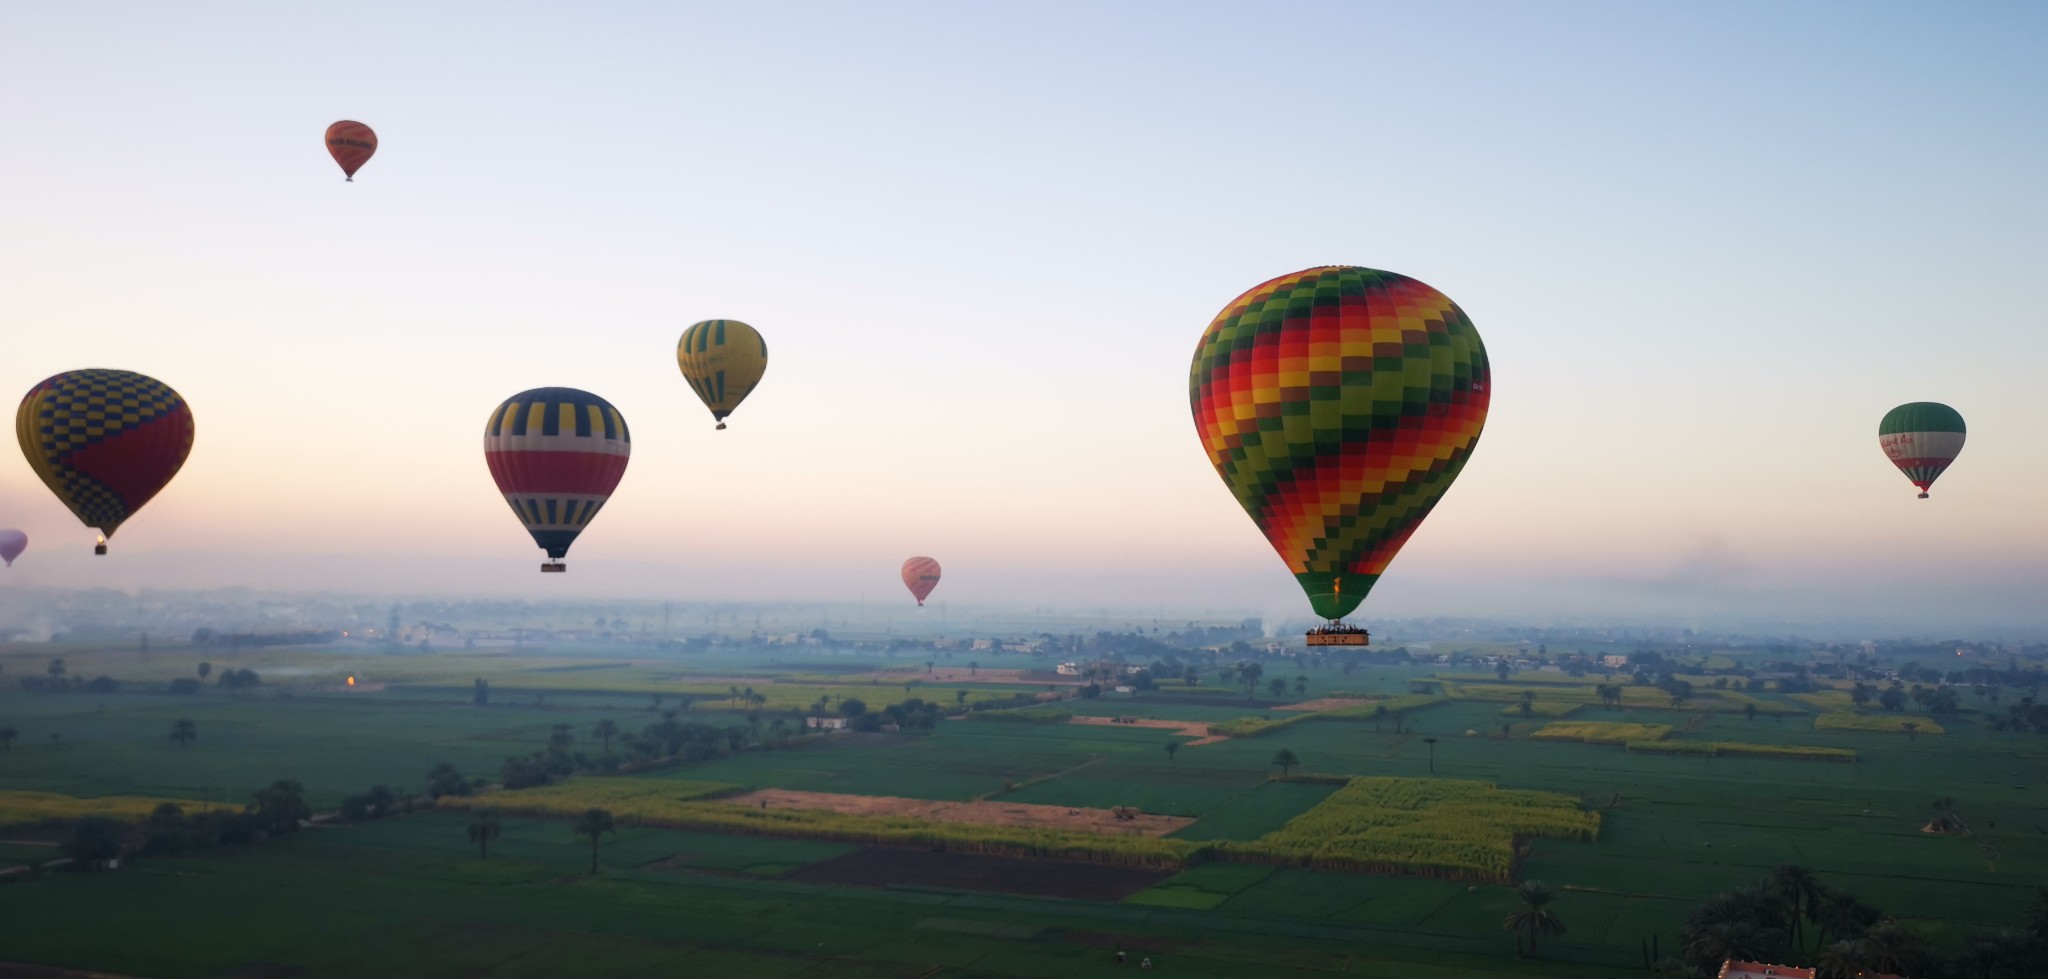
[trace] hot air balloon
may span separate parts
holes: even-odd
[[[136,372],[91,368],[54,375],[29,389],[17,412],[17,435],[25,457],[47,486],[85,525],[101,532],[94,553],[106,554],[106,542],[119,526],[159,492],[180,469],[192,447],[195,430],[192,412],[180,394],[161,382]]]
[[[625,471],[630,453],[630,434],[619,411],[600,397],[577,389],[554,387],[529,390],[510,397],[491,413],[484,435],[485,459],[499,491],[551,561],[540,566],[543,572],[564,572],[566,551],[611,495]]]
[[[28,541],[28,537],[24,532],[14,529],[0,530],[0,560],[4,560],[6,566],[11,567],[12,562],[25,551]]]
[[[939,563],[930,557],[917,556],[907,559],[902,565],[901,576],[904,583],[916,599],[919,606],[923,605],[926,599],[936,587],[940,579],[941,571]]]
[[[1927,499],[1931,485],[1957,457],[1965,442],[1966,428],[1962,416],[1950,406],[1932,402],[1916,402],[1898,406],[1887,413],[1880,422],[1879,433],[1880,448],[1920,491],[1918,498]]]
[[[752,391],[764,375],[768,356],[765,341],[753,327],[736,320],[717,319],[699,322],[684,330],[677,347],[678,366],[686,380],[711,411],[720,430],[727,428],[724,420]]]
[[[370,127],[362,123],[343,119],[330,125],[325,132],[326,145],[331,155],[344,172],[347,181],[352,182],[354,173],[369,161],[376,151],[378,143],[376,135]]]
[[[1331,622],[1308,637],[1314,645],[1364,645],[1366,633],[1341,622],[1368,594],[1389,563],[1454,481],[1477,443],[1489,406],[1490,370],[1480,337],[1466,314],[1436,289],[1399,274],[1358,267],[1334,266],[1308,269],[1260,284],[1228,303],[1205,330],[1190,366],[1190,402],[1197,432],[1216,471],[1294,574],[1316,613]]]

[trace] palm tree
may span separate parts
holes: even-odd
[[[0,752],[10,752],[12,743],[19,735],[18,730],[12,727],[0,727]]]
[[[1295,689],[1298,696],[1305,696],[1308,688],[1308,678],[1304,675],[1298,675],[1295,679]]]
[[[1180,747],[1180,743],[1176,741],[1170,741],[1164,744],[1164,749],[1168,756],[1170,761],[1173,759]]]
[[[1273,758],[1271,764],[1282,767],[1284,775],[1288,774],[1292,767],[1302,764],[1297,755],[1290,749],[1280,749]]]
[[[1844,892],[1825,890],[1809,905],[1807,914],[1818,930],[1819,941],[1823,946],[1844,940],[1856,939],[1881,919],[1881,913]]]
[[[1372,716],[1376,734],[1380,732],[1382,722],[1389,712],[1384,703],[1375,705]]]
[[[1773,869],[1765,878],[1764,885],[1767,891],[1786,904],[1787,929],[1794,947],[1799,947],[1803,936],[1802,919],[1812,916],[1817,900],[1825,893],[1825,888],[1809,869],[1791,864],[1782,864]]]
[[[1845,939],[1831,944],[1821,952],[1816,962],[1816,979],[1858,979],[1869,974],[1873,960],[1872,950],[1867,943],[1854,939]]]
[[[168,738],[184,747],[197,738],[196,723],[186,718],[174,721]]]
[[[598,850],[600,839],[603,834],[615,832],[616,827],[613,815],[607,810],[600,808],[591,808],[579,817],[573,829],[575,836],[587,836],[591,839],[592,851],[591,874],[597,873],[598,865]]]
[[[1426,737],[1422,739],[1428,747],[1428,771],[1433,774],[1434,770],[1434,747],[1438,740],[1436,737]]]
[[[212,671],[212,663],[203,661],[197,665],[197,672],[199,679],[203,682],[207,679]]]
[[[1517,886],[1516,893],[1524,906],[1504,917],[1503,927],[1515,936],[1517,957],[1521,956],[1523,937],[1527,937],[1530,956],[1535,956],[1539,938],[1560,936],[1566,933],[1566,926],[1548,906],[1555,899],[1555,891],[1539,880],[1528,880]]]
[[[609,741],[619,733],[618,725],[611,719],[607,718],[600,721],[593,727],[593,735],[601,739],[603,746],[604,755],[610,756]]]
[[[965,701],[971,692],[964,689],[956,690],[956,706],[964,706]]]
[[[1923,974],[1929,957],[1925,939],[1906,929],[1895,920],[1886,920],[1871,928],[1858,943],[1868,947],[1873,957],[1871,967],[1878,971],[1896,974]]]
[[[480,859],[487,858],[487,847],[489,842],[500,837],[501,828],[494,809],[485,808],[476,811],[467,829],[469,842],[479,846]]]
[[[1784,947],[1781,931],[1761,927],[1751,921],[1734,920],[1716,922],[1702,928],[1685,930],[1683,937],[1685,955],[1693,964],[1709,969],[1729,959],[1775,961],[1773,951]]]
[[[1240,664],[1237,669],[1239,677],[1246,685],[1247,693],[1247,700],[1252,700],[1255,695],[1257,684],[1263,673],[1263,666],[1257,663],[1249,662]]]
[[[1787,912],[1783,901],[1762,886],[1751,884],[1711,896],[1689,914],[1681,932],[1685,957],[1695,965],[1713,967],[1730,958],[1780,962],[1788,949],[1785,928]]]

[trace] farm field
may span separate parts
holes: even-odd
[[[1759,755],[1630,753],[1618,745],[1534,739],[1551,719],[1508,716],[1491,700],[1444,700],[1393,721],[1310,719],[1255,737],[1193,746],[1179,731],[1119,724],[944,721],[928,734],[841,734],[623,777],[583,776],[564,784],[680,798],[709,792],[820,793],[1000,807],[1103,810],[1123,805],[1175,820],[1169,842],[1249,841],[1275,832],[1330,798],[1338,784],[1273,780],[1275,752],[1293,751],[1302,773],[1466,780],[1561,793],[1599,812],[1598,842],[1536,839],[1520,874],[1566,889],[1555,907],[1571,929],[1540,961],[1515,962],[1499,923],[1514,901],[1502,886],[1215,862],[1172,874],[1120,869],[1067,897],[1050,888],[1063,864],[949,853],[892,862],[893,849],[819,840],[625,827],[603,841],[597,878],[565,823],[516,814],[505,793],[504,836],[481,861],[465,843],[463,813],[424,813],[142,863],[116,874],[62,875],[0,888],[0,916],[36,923],[35,939],[6,958],[122,971],[122,949],[86,955],[75,925],[43,922],[107,900],[135,922],[137,941],[176,928],[179,963],[148,974],[206,976],[265,962],[322,975],[431,975],[488,965],[496,974],[574,974],[599,939],[652,970],[680,951],[739,975],[1089,975],[1117,943],[1171,957],[1178,975],[1244,975],[1245,962],[1274,963],[1271,973],[1477,977],[1640,974],[1640,945],[1653,935],[1670,949],[1684,914],[1703,897],[1794,862],[1946,943],[1986,923],[2009,922],[2048,868],[2048,837],[2035,825],[2048,798],[2048,740],[1993,732],[1969,715],[1942,718],[1943,737],[1815,727],[1811,713],[1744,716],[1724,710],[1584,706],[1565,724],[1668,726],[1671,745],[1743,744],[1856,751],[1853,765]],[[630,732],[662,719],[642,693],[549,693],[542,703],[503,696],[494,674],[492,706],[402,689],[373,693],[40,695],[0,690],[0,721],[21,735],[0,758],[0,789],[238,803],[275,778],[299,778],[317,808],[378,783],[417,789],[438,761],[493,781],[504,758],[541,749],[555,723],[572,726],[576,749],[598,753],[590,729],[605,719]],[[1165,697],[1065,701],[1043,710],[1193,724],[1298,716],[1277,708],[1343,690],[1402,697],[1419,670],[1365,668],[1348,675],[1309,667],[1309,697],[1189,703]],[[1953,796],[1977,834],[1968,838],[1921,833],[1935,795]],[[264,888],[281,889],[313,922],[259,904]],[[166,736],[174,719],[195,719],[200,739],[181,748]],[[380,873],[402,882],[391,901],[362,899]],[[231,943],[235,916],[278,937]],[[746,724],[744,715],[691,710],[684,722]],[[165,924],[146,923],[152,902],[177,904]],[[746,687],[747,674],[723,663],[721,678]],[[801,717],[765,709],[758,721]],[[1978,844],[1998,849],[1995,870]]]
[[[1500,976],[1495,937],[1447,941],[1405,929],[1377,929],[1286,909],[1313,895],[1283,888],[1237,913],[1206,912],[1074,898],[1032,898],[950,886],[975,866],[930,867],[903,860],[880,864],[901,879],[886,887],[808,882],[807,877],[844,878],[832,865],[862,851],[829,852],[807,842],[747,840],[746,868],[711,865],[700,856],[724,844],[700,834],[624,829],[600,848],[601,874],[588,875],[589,846],[572,841],[561,823],[508,821],[488,860],[465,845],[460,815],[420,814],[335,832],[307,832],[261,847],[196,858],[158,859],[118,875],[63,875],[0,890],[0,906],[11,926],[9,958],[181,979],[256,969],[322,977],[437,976],[483,969],[514,976],[671,974],[679,961],[734,977],[1121,975],[1110,954],[1117,945],[1156,958],[1175,974],[1218,977],[1258,974],[1487,979]],[[1619,965],[1535,962],[1518,975],[1619,979],[1630,972]],[[1504,895],[1469,896],[1497,918]],[[1354,877],[1358,905],[1382,882]]]

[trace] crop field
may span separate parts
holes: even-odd
[[[102,816],[124,821],[137,821],[145,818],[159,806],[167,802],[175,804],[189,812],[197,812],[209,807],[207,803],[191,800],[150,797],[130,797],[110,796],[85,799],[53,793],[12,790],[0,790],[0,827],[31,824],[47,820],[71,820],[86,816]]]
[[[563,824],[509,821],[487,860],[466,845],[460,815],[427,814],[334,832],[307,833],[229,854],[155,860],[119,874],[74,874],[0,889],[0,905],[11,925],[8,958],[182,979],[261,971],[323,977],[430,977],[479,972],[520,977],[672,974],[678,962],[727,977],[1124,976],[1110,953],[1117,945],[1154,958],[1173,974],[1203,977],[1327,975],[1337,971],[1368,978],[1498,979],[1500,939],[1492,935],[1446,941],[1334,919],[1303,932],[1291,904],[1317,919],[1330,900],[1285,885],[1240,913],[977,893],[929,880],[858,889],[793,879],[852,851],[808,852],[819,843],[743,839],[741,845],[786,848],[751,852],[746,858],[777,872],[765,877],[692,863],[724,839],[664,830],[624,830],[600,846],[601,874],[587,875],[590,846],[570,839]],[[1568,948],[1558,961],[1533,962],[1519,975],[1619,979],[1636,974],[1619,955],[1610,963],[1576,961]],[[1481,913],[1497,919],[1506,907],[1494,898]],[[32,886],[34,902],[14,900]]]
[[[258,966],[316,975],[577,974],[593,962],[655,974],[679,956],[729,975],[1108,975],[1114,946],[1148,950],[1180,976],[1351,974],[1469,979],[1641,975],[1639,945],[1653,935],[1673,949],[1679,920],[1703,897],[1794,862],[1951,947],[1970,929],[2007,923],[2048,870],[2048,835],[2036,830],[2048,793],[2048,737],[1993,732],[1977,713],[1939,716],[1940,738],[1808,723],[1814,703],[1742,691],[1778,708],[1748,719],[1726,702],[1582,707],[1570,723],[1662,725],[1674,734],[1641,750],[1530,737],[1549,721],[1500,715],[1515,700],[1424,697],[1401,720],[1319,716],[1263,734],[1190,748],[1177,732],[1134,725],[944,721],[930,734],[844,734],[626,777],[579,776],[555,788],[566,804],[627,809],[635,795],[732,815],[688,830],[623,826],[599,846],[600,874],[564,819],[521,816],[494,793],[506,834],[479,860],[461,812],[428,812],[137,864],[114,874],[61,874],[0,886],[10,959],[163,976],[207,976]],[[675,686],[747,687],[745,664],[707,660],[692,666],[524,655],[463,657],[428,687],[341,694],[307,680],[251,696],[0,692],[0,723],[21,733],[0,759],[0,790],[238,805],[274,778],[301,779],[317,808],[378,783],[416,790],[437,761],[494,781],[500,761],[542,748],[554,723],[571,725],[577,750],[597,753],[591,725],[608,718],[629,731],[661,720],[646,693],[564,690],[515,698],[512,677],[668,676],[662,707],[676,707]],[[1494,882],[1369,875],[1299,866],[1206,861],[1128,891],[1029,897],[1036,871],[1006,846],[893,870],[882,887],[839,880],[927,830],[759,824],[760,812],[702,799],[728,788],[1086,809],[1126,806],[1191,821],[1159,843],[1165,865],[1213,847],[1246,852],[1329,803],[1340,785],[1274,779],[1283,749],[1309,772],[1554,792],[1599,820],[1598,841],[1535,839],[1516,873],[1565,889],[1554,906],[1571,930],[1538,960],[1515,961],[1500,922],[1514,898]],[[1406,697],[1416,668],[1309,668],[1311,697],[1250,701],[1214,686],[1202,697],[1064,701],[1048,710],[1202,724],[1303,715],[1277,708],[1319,696]],[[1936,796],[1953,797],[1973,836],[1921,834]],[[194,719],[200,738],[183,748],[166,737],[173,719]],[[478,674],[492,681],[492,705],[470,706],[466,684]],[[695,705],[678,719],[743,724],[741,717]],[[1037,847],[1045,856],[1090,856],[1056,841]],[[805,680],[840,676],[807,662]],[[312,667],[349,659],[315,651]],[[38,666],[9,659],[3,677]],[[497,658],[508,672],[476,672]]]
[[[1633,741],[1657,741],[1670,737],[1673,730],[1669,725],[1595,721],[1551,722],[1531,735],[1533,739],[1578,741],[1590,744],[1623,744]]]
[[[731,795],[743,790],[741,786],[676,779],[634,777],[580,778],[550,785],[514,791],[497,791],[465,796],[451,795],[436,800],[439,808],[459,810],[493,809],[508,814],[550,817],[574,817],[591,808],[605,808],[624,818],[655,825],[662,823],[669,811],[683,803]]]
[[[1514,873],[1516,840],[1523,838],[1594,840],[1599,830],[1600,815],[1582,810],[1577,798],[1549,792],[1505,790],[1477,781],[1360,777],[1351,779],[1322,802],[1274,832],[1226,851],[1256,861],[1282,862],[1291,859],[1314,868],[1388,874],[1407,874],[1507,882]]]
[[[1851,730],[1896,733],[1907,733],[1938,735],[1945,734],[1946,729],[1929,717],[1908,715],[1829,712],[1814,717],[1815,730]]]

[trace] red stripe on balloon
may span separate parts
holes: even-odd
[[[618,485],[626,468],[628,457],[609,453],[561,451],[487,450],[485,454],[488,467],[499,489],[506,494],[609,496]]]

